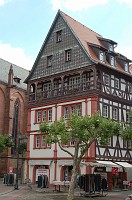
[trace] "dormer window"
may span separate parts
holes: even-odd
[[[104,52],[100,51],[99,58],[101,62],[105,62]]]
[[[115,66],[115,58],[112,56],[110,56],[110,62],[111,66]]]
[[[126,63],[124,64],[125,68],[125,72],[128,72],[129,71],[128,67],[128,63]]]
[[[114,49],[113,45],[111,44],[109,44],[109,51],[113,51]]]
[[[18,76],[14,76],[14,82],[19,83],[20,85],[20,80],[21,80]]]
[[[56,42],[61,42],[62,40],[62,30],[58,31],[56,33]]]
[[[47,57],[47,65],[48,67],[52,66],[52,55],[48,56]]]

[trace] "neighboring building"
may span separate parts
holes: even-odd
[[[28,106],[28,131],[29,135],[28,140],[28,161],[29,167],[28,171],[29,177],[33,182],[37,181],[37,176],[41,173],[47,173],[51,185],[53,180],[62,180],[66,179],[70,180],[72,167],[72,160],[67,153],[61,151],[57,144],[49,145],[45,143],[44,136],[40,133],[39,128],[41,122],[47,120],[45,121],[53,122],[60,119],[60,117],[68,118],[70,114],[76,111],[80,115],[91,115],[99,110],[102,116],[107,117],[124,122],[128,121],[127,111],[132,110],[132,76],[129,70],[129,64],[131,61],[125,56],[115,52],[116,42],[110,39],[105,38],[73,19],[69,16],[59,10],[37,57],[32,69],[29,75],[25,81],[28,85],[28,93],[29,97]],[[125,141],[118,137],[115,137],[110,139],[108,146],[102,146],[99,144],[93,144],[90,149],[86,152],[82,163],[80,167],[81,174],[90,173],[98,173],[98,171],[107,177],[109,188],[118,187],[118,180],[123,180],[127,179],[127,169],[131,167],[130,163],[132,163],[132,141]],[[75,142],[70,140],[66,147],[71,149],[72,152]],[[111,175],[115,173],[113,167],[118,167],[118,176]],[[94,167],[96,165],[105,167],[98,169]],[[86,166],[90,162],[91,166]],[[115,162],[123,162],[121,163],[115,164]],[[123,165],[125,167],[119,167]]]
[[[22,135],[26,133],[27,123],[27,86],[24,82],[25,78],[29,75],[29,71],[10,63],[2,59],[0,59],[0,135],[9,135],[14,142],[14,148],[10,148],[6,151],[0,152],[0,175],[3,176],[3,174],[9,172],[9,168],[11,167],[13,168],[13,172],[16,172],[16,149],[18,141],[18,134],[21,133]]]

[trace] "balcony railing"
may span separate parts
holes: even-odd
[[[33,101],[51,98],[57,97],[61,97],[70,95],[80,93],[91,90],[96,89],[100,90],[100,84],[97,84],[97,88],[94,87],[94,81],[92,81],[88,82],[90,81],[80,84],[82,85],[78,84],[70,85],[66,85],[62,88],[58,88],[51,90],[42,91],[38,91],[35,93],[30,93],[29,96],[29,102],[33,102]]]

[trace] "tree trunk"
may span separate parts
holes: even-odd
[[[72,171],[72,175],[71,180],[69,191],[67,198],[67,200],[73,200],[74,196],[74,192],[76,180],[77,172],[77,167],[76,163],[74,163]]]

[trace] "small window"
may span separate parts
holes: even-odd
[[[129,71],[128,64],[129,63],[126,63],[124,64],[125,68],[125,72],[128,72]]]
[[[71,115],[75,114],[75,106],[70,106],[70,113]]]
[[[111,66],[115,66],[115,60],[113,56],[110,56],[110,62]]]
[[[36,136],[36,148],[40,148],[40,136]]]
[[[113,119],[118,120],[118,109],[115,107],[113,107]]]
[[[68,116],[68,107],[64,107],[64,118],[66,118],[67,120]]]
[[[52,55],[48,56],[47,57],[47,65],[48,67],[52,66]]]
[[[109,51],[113,51],[114,49],[112,44],[109,44]]]
[[[81,108],[81,104],[77,104],[76,108],[76,112],[78,116],[81,116],[82,111]]]
[[[71,49],[67,50],[65,52],[65,60],[66,62],[71,61]]]
[[[62,40],[62,30],[58,31],[56,33],[56,42],[61,42]]]
[[[99,58],[101,62],[104,62],[105,61],[104,56],[104,52],[100,51],[100,53]]]
[[[37,114],[37,123],[41,122],[41,111],[38,111]]]
[[[129,92],[132,93],[132,84],[129,84]]]
[[[102,109],[102,113],[103,117],[108,117],[108,105],[106,105],[104,104]]]
[[[110,85],[110,79],[109,75],[105,74],[104,77],[104,82],[106,85]]]
[[[70,146],[74,146],[75,144],[75,142],[73,138],[71,138],[70,141]]]
[[[42,114],[42,121],[46,121],[46,115],[47,113],[45,109]]]
[[[41,146],[43,149],[46,145],[45,141],[45,137],[46,136],[42,135],[42,141]]]
[[[52,110],[50,110],[52,109],[48,110],[48,121],[52,121]]]
[[[119,79],[115,78],[114,85],[115,88],[118,89],[119,89]]]

